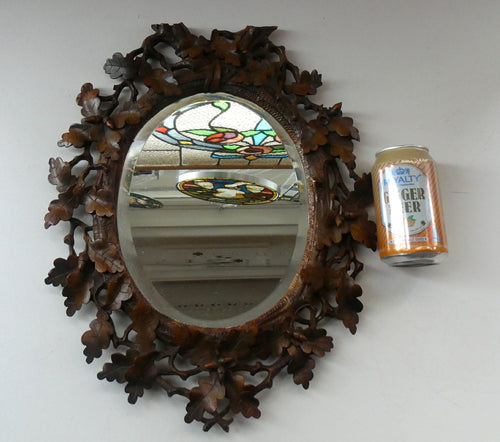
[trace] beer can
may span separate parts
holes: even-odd
[[[372,178],[379,253],[382,260],[391,266],[407,266],[439,264],[448,253],[436,166],[426,147],[417,145],[404,145],[385,148],[376,153],[376,161],[372,170]]]

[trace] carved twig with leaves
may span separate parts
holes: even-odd
[[[353,282],[363,266],[356,256],[356,247],[360,244],[375,250],[375,228],[365,209],[371,202],[370,176],[355,173],[354,140],[360,140],[351,118],[343,116],[340,103],[328,108],[314,103],[310,98],[321,84],[321,76],[315,71],[302,71],[288,60],[284,48],[273,44],[268,38],[276,27],[248,27],[238,32],[214,30],[209,38],[192,34],[183,24],[153,26],[154,33],[145,39],[140,47],[126,55],[116,53],[105,62],[104,69],[118,83],[111,95],[104,95],[89,83],[83,85],[77,99],[83,118],[63,134],[58,146],[77,149],[77,155],[69,163],[58,157],[49,161],[49,181],[56,186],[59,196],[50,203],[45,220],[46,228],[64,221],[69,222],[69,233],[63,238],[69,249],[69,257],[56,259],[45,283],[61,287],[68,315],[72,315],[88,302],[96,306],[96,317],[82,337],[87,363],[99,357],[111,346],[117,350],[99,373],[98,378],[124,383],[131,404],[156,384],[170,395],[180,395],[188,399],[185,422],[200,421],[206,431],[216,424],[227,431],[234,415],[260,417],[258,393],[271,386],[275,376],[286,368],[296,384],[308,389],[316,359],[333,348],[332,340],[320,325],[327,316],[338,319],[355,334],[362,305],[359,299],[361,287]],[[142,125],[163,107],[184,96],[210,91],[224,91],[252,99],[280,118],[293,133],[306,168],[312,210],[308,245],[296,281],[277,305],[264,315],[240,326],[227,329],[206,329],[179,323],[154,309],[136,287],[127,270],[121,254],[116,227],[116,206],[119,178],[129,146]],[[126,314],[130,322],[119,336],[113,318],[118,310]],[[75,251],[75,235],[82,235],[84,250]],[[165,47],[173,48],[176,58],[169,59]],[[185,380],[195,379],[195,387],[188,388]]]

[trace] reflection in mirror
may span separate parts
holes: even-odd
[[[295,277],[304,252],[308,222],[307,196],[301,160],[289,134],[272,116],[251,102],[226,94],[197,94],[167,107],[154,116],[141,130],[130,147],[121,181],[119,200],[118,227],[122,252],[128,269],[137,286],[152,305],[161,312],[179,321],[205,327],[229,327],[245,323],[272,308],[284,295]]]

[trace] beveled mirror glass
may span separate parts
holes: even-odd
[[[205,431],[217,425],[227,432],[234,416],[260,417],[258,393],[271,387],[276,376],[285,369],[296,384],[308,389],[317,360],[334,346],[322,325],[327,318],[337,318],[354,334],[359,320],[361,287],[353,281],[364,267],[355,254],[359,244],[375,249],[375,225],[368,217],[366,207],[372,203],[371,176],[356,172],[353,140],[360,140],[352,119],[343,115],[340,103],[326,107],[311,100],[322,80],[316,71],[302,71],[288,60],[285,49],[268,39],[275,27],[249,27],[237,32],[213,30],[209,38],[194,34],[182,24],[158,24],[138,48],[125,55],[116,52],[103,67],[116,84],[108,95],[89,83],[83,85],[77,98],[83,118],[63,134],[59,146],[74,153],[73,159],[53,158],[49,159],[49,181],[56,186],[59,195],[49,205],[45,220],[46,228],[64,221],[69,228],[64,238],[69,256],[55,260],[45,283],[61,287],[67,314],[72,316],[88,303],[96,313],[81,340],[88,363],[113,349],[97,378],[124,384],[129,403],[135,403],[148,390],[158,386],[170,396],[181,396],[187,401],[185,422],[201,422]]]
[[[286,130],[268,113],[256,104],[229,94],[208,94],[204,93],[185,98],[166,107],[143,126],[131,145],[125,160],[118,200],[118,233],[124,260],[138,288],[157,310],[179,321],[204,327],[228,327],[242,324],[259,316],[271,308],[284,296],[296,275],[304,253],[308,224],[308,209],[304,172],[298,151]]]

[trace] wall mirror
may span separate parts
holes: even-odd
[[[286,292],[296,275],[304,253],[308,222],[308,207],[302,162],[293,141],[284,128],[268,113],[252,102],[227,94],[200,93],[180,100],[158,112],[137,134],[128,151],[118,197],[117,224],[122,255],[132,278],[145,297],[158,311],[184,323],[214,328],[237,326],[257,317],[273,307]]]
[[[96,315],[81,338],[88,363],[106,353],[108,359],[97,377],[124,384],[131,404],[154,386],[187,399],[185,422],[199,421],[207,431],[216,424],[227,431],[234,415],[260,417],[258,392],[271,387],[274,377],[285,370],[299,386],[308,387],[316,359],[332,349],[332,341],[321,324],[329,318],[339,319],[354,334],[362,306],[360,286],[353,281],[364,266],[355,256],[358,244],[375,250],[375,228],[366,211],[372,200],[370,176],[356,173],[353,141],[360,138],[351,118],[343,116],[340,102],[328,107],[310,100],[322,82],[317,71],[303,71],[289,61],[284,47],[273,44],[269,38],[275,27],[248,27],[238,32],[213,30],[209,38],[194,34],[182,24],[159,24],[141,46],[127,54],[115,53],[103,66],[115,83],[112,93],[105,93],[86,82],[76,99],[84,118],[63,134],[59,146],[75,154],[72,159],[50,158],[49,181],[57,186],[58,198],[50,202],[45,227],[67,222],[68,257],[56,259],[45,283],[61,287],[68,316],[76,313],[85,304],[93,304]]]

